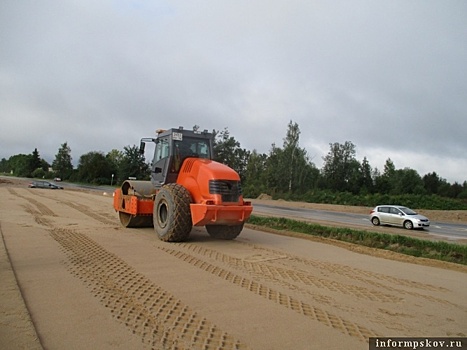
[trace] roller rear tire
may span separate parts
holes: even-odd
[[[153,225],[153,221],[151,216],[133,215],[123,212],[119,212],[119,218],[121,223],[123,227],[128,228],[150,227],[154,226]]]
[[[155,200],[153,214],[153,218],[154,228],[158,236],[162,241],[169,242],[179,242],[186,241],[188,238],[192,228],[192,223],[190,207],[191,197],[187,189],[178,184],[172,183],[163,186],[157,194]]]

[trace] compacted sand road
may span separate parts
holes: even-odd
[[[355,252],[337,245],[245,229],[236,241],[221,241],[210,238],[203,228],[194,228],[189,242],[178,244],[161,243],[151,229],[123,229],[111,207],[112,197],[77,191],[28,189],[23,186],[1,186],[0,191],[0,278],[0,349],[311,349],[368,349],[368,337],[383,336],[463,337],[467,328],[466,268],[452,268],[447,264],[435,267],[392,260]]]

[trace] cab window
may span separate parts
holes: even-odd
[[[184,137],[182,141],[175,141],[175,155],[179,155],[183,159],[187,157],[192,157],[205,158],[210,159],[210,154],[209,141],[204,139],[200,139],[187,137]]]
[[[154,163],[160,160],[169,156],[169,144],[168,139],[160,139],[157,144],[156,147],[156,149],[154,157]]]

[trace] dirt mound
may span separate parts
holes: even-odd
[[[272,196],[263,193],[261,194],[256,198],[259,200],[272,200]]]
[[[0,186],[19,186],[27,186],[29,180],[25,179],[18,178],[6,176],[0,176]]]

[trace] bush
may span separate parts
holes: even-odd
[[[37,168],[37,169],[33,171],[31,175],[32,175],[33,178],[45,178],[46,172],[41,168]]]
[[[464,192],[456,199],[444,197],[437,195],[406,194],[402,195],[372,194],[357,195],[347,192],[334,192],[322,190],[310,191],[304,194],[276,193],[273,199],[280,199],[296,201],[303,201],[311,203],[318,203],[342,205],[361,206],[373,207],[377,205],[388,204],[392,204],[403,205],[415,209],[448,210],[467,210],[467,199],[462,198]]]

